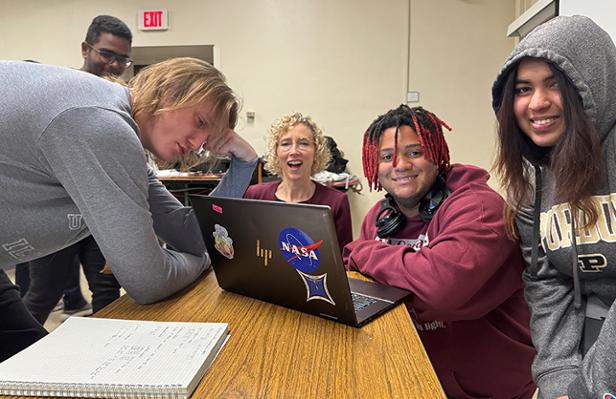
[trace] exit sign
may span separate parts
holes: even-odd
[[[141,30],[168,30],[168,13],[166,9],[159,9],[157,10],[140,10],[138,14],[138,28]]]

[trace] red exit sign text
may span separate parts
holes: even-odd
[[[159,9],[157,10],[140,10],[138,16],[138,28],[141,30],[164,30],[168,29],[168,14],[166,9]]]

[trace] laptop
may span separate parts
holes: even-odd
[[[218,283],[222,289],[332,320],[356,327],[360,327],[401,302],[410,292],[396,288],[348,278],[343,263],[329,206],[231,198],[190,195],[190,201],[196,213]]]

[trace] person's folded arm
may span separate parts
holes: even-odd
[[[172,248],[181,252],[185,252],[193,255],[206,257],[205,266],[209,266],[210,262],[203,239],[198,221],[192,208],[183,206],[166,188],[156,176],[153,170],[148,167],[148,199],[154,223],[154,229],[158,237]],[[249,184],[255,167],[257,163],[257,158],[245,161],[238,158],[230,152],[231,160],[230,168],[221,181],[210,195],[229,197],[241,197]]]
[[[360,238],[345,247],[344,260],[347,268],[369,275],[379,282],[408,290],[414,293],[410,301],[419,319],[448,321],[476,319],[491,311],[520,289],[520,277],[522,270],[517,244],[506,237],[502,220],[502,201],[496,192],[478,197],[471,192],[450,196],[437,212],[428,229],[429,244],[416,251],[409,245],[391,245],[375,239],[373,211],[364,220]]]
[[[184,252],[197,256],[202,256],[207,251],[205,245],[197,219],[191,207],[185,207],[169,192],[156,176],[152,169],[149,166],[147,170],[148,182],[148,200],[152,216],[154,229],[158,237],[174,249],[179,251]]]
[[[67,111],[55,118],[39,139],[38,146],[42,159],[78,207],[86,223],[118,281],[138,303],[149,303],[165,298],[193,282],[205,269],[208,259],[204,253],[194,254],[166,249],[160,246],[154,228],[154,223],[148,202],[148,180],[144,153],[135,131],[134,121],[126,116],[113,111],[97,108],[80,108]]]
[[[231,129],[227,128],[217,135],[209,139],[205,148],[216,154],[230,157],[231,161],[229,169],[224,175],[222,180],[210,195],[221,197],[242,198],[251,180],[255,168],[258,162],[258,157],[253,147],[241,136]]]
[[[246,190],[250,183],[253,173],[258,161],[257,157],[254,160],[244,161],[232,156],[229,169],[225,174],[220,182],[210,194],[211,196],[237,198],[242,198]]]
[[[186,252],[201,257],[206,251],[201,232],[197,219],[192,208],[183,206],[166,188],[156,176],[153,170],[148,167],[148,197],[156,234],[165,242],[173,248],[182,252]],[[229,170],[210,195],[224,197],[237,197],[241,198],[249,184],[258,159],[244,161],[232,156]]]

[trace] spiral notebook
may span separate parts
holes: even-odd
[[[226,342],[229,336],[228,324],[223,323],[162,322],[72,317],[47,336],[26,349],[0,364],[0,395],[117,398],[188,398],[192,393]]]

